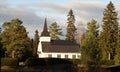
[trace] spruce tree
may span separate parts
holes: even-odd
[[[115,64],[120,64],[120,29],[119,27],[118,39],[118,47],[116,49],[116,53],[114,61],[115,61]]]
[[[73,10],[71,9],[68,14],[68,20],[67,18],[68,22],[66,23],[68,23],[67,27],[66,40],[72,41],[76,40],[74,39],[75,37],[74,38],[75,34],[75,30],[76,30],[74,23],[75,23],[75,18],[73,12]]]
[[[116,47],[117,49],[117,44],[118,30],[118,23],[117,19],[118,21],[117,15],[118,17],[117,11],[116,13],[115,8],[112,2],[110,0],[110,3],[108,4],[106,9],[104,10],[103,15],[103,21],[102,30],[100,34],[100,45],[99,45],[102,51],[102,60],[114,60],[115,53]]]
[[[59,40],[60,39],[59,36],[62,36],[62,30],[61,32],[62,28],[61,30],[60,26],[57,26],[59,25],[55,22],[53,23],[49,26],[49,30],[50,34],[52,40]]]
[[[97,65],[99,63],[100,57],[100,50],[98,46],[98,30],[99,26],[97,25],[97,21],[93,20],[92,19],[89,23],[88,21],[87,28],[87,29],[85,33],[83,34],[81,42],[81,52],[82,56],[81,60],[82,58],[82,63],[88,65]]]
[[[33,43],[33,55],[36,56],[37,56],[37,52],[39,40],[39,33],[37,29],[35,32]]]

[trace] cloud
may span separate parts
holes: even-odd
[[[44,21],[44,18],[47,17],[48,23],[49,26],[51,23],[56,21],[60,27],[61,26],[65,31],[67,24],[67,15],[70,9],[72,8],[76,19],[76,27],[77,25],[82,23],[84,28],[85,25],[86,27],[87,22],[88,22],[92,19],[94,19],[98,21],[100,23],[102,22],[102,18],[104,9],[104,7],[105,9],[107,4],[106,4],[99,2],[96,1],[92,2],[88,1],[84,2],[78,1],[77,0],[75,1],[71,0],[73,1],[61,3],[51,2],[47,2],[41,1],[24,4],[21,4],[21,3],[17,5],[13,6],[12,4],[12,7],[9,3],[5,2],[1,2],[0,5],[0,23],[2,23],[6,21],[9,21],[14,18],[18,18],[23,21],[23,25],[26,27],[28,32],[29,32],[29,36],[32,37],[34,36],[34,32],[37,28],[40,34],[41,33]],[[116,10],[116,11],[120,11],[120,6],[119,4],[115,4]],[[119,14],[119,20],[120,18],[120,12],[118,12]],[[120,20],[119,21],[120,23]]]
[[[74,2],[74,3],[67,3],[66,6],[71,7],[73,8],[74,11],[75,11],[76,16],[79,16],[79,17],[81,20],[84,20],[85,23],[93,18],[100,20],[101,16],[102,16],[103,8],[105,6],[103,4],[95,2],[94,3],[93,2],[88,3],[88,2],[77,2],[78,3]],[[99,18],[99,19],[98,18]]]
[[[57,9],[62,12],[64,11],[62,10],[66,10],[66,7],[61,4],[58,4],[50,2],[36,2],[38,3],[33,3],[33,6],[39,7],[43,9],[44,9],[48,8],[46,9],[51,9],[55,11],[56,13],[57,10],[55,9]]]
[[[42,28],[43,18],[38,16],[34,13],[32,9],[17,7],[8,7],[7,5],[3,4],[0,3],[0,6],[3,6],[1,7],[0,8],[0,22],[2,26],[3,22],[6,22],[7,20],[7,22],[11,20],[11,19],[18,18],[23,21],[23,24],[26,28],[29,33],[29,36],[32,37],[33,37],[33,33],[36,29],[40,29],[39,32],[41,29],[40,30],[41,26]]]
[[[53,18],[54,15],[54,19],[57,18],[57,21],[61,21],[58,19],[63,19],[61,20],[65,22],[62,22],[65,24],[66,19],[67,21],[67,15],[69,10],[72,8],[76,17],[76,21],[78,21],[75,23],[79,23],[77,22],[80,21],[80,20],[85,23],[90,20],[94,18],[97,18],[95,19],[100,20],[102,15],[104,5],[100,3],[96,2],[89,2],[91,3],[87,2],[70,2],[62,4],[58,4],[49,2],[50,3],[46,2],[36,2],[38,3],[33,3],[33,7],[34,6],[38,7],[36,8],[43,12],[45,13],[41,13]]]

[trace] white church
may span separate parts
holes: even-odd
[[[46,19],[45,19],[43,31],[41,34],[40,38],[39,42],[40,40],[38,47],[37,53],[39,58],[59,58],[74,59],[80,59],[81,55],[80,50],[80,46],[74,42],[70,41],[62,40],[51,40],[50,34],[49,34],[47,26],[47,22]]]

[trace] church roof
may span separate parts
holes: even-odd
[[[56,41],[46,42],[42,42],[42,48],[43,52],[51,52],[64,53],[77,53],[75,52],[79,53],[79,49],[80,49],[79,45],[75,43],[70,41],[60,40],[54,40]]]
[[[41,36],[50,36],[49,32],[48,31],[46,18],[45,19],[43,31],[41,34]]]

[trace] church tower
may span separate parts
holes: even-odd
[[[46,18],[45,18],[43,31],[41,34],[41,36],[50,36],[48,31]]]
[[[40,37],[40,41],[43,42],[50,42],[51,40],[50,35],[48,31],[47,25],[47,21],[46,18],[45,18],[43,31],[42,32]]]
[[[42,53],[42,42],[50,42],[51,40],[50,34],[49,34],[47,26],[47,22],[46,18],[45,18],[43,30],[41,34],[40,38],[39,42],[40,40],[38,47],[38,52]]]

